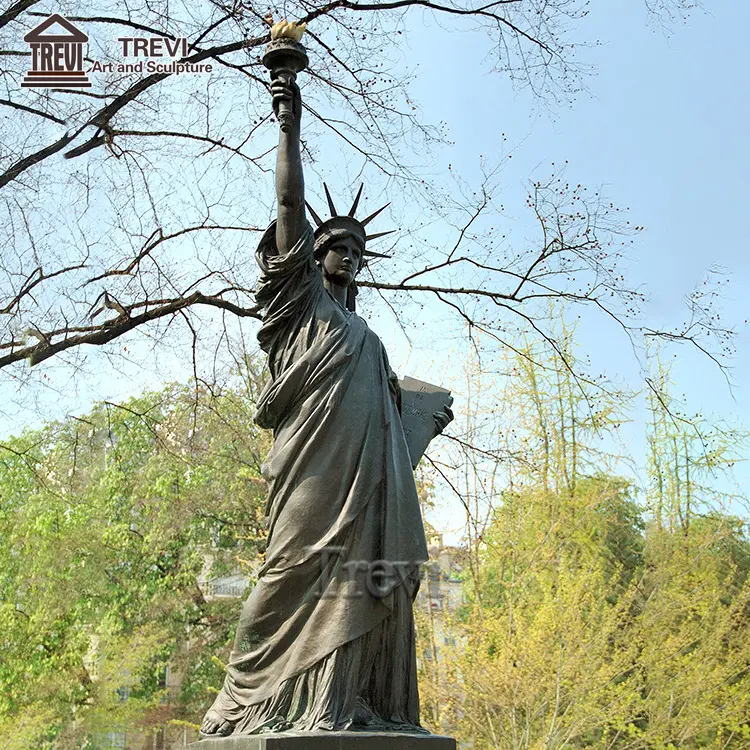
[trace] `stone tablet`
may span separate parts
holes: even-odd
[[[435,435],[435,426],[434,413],[443,411],[446,406],[450,407],[453,401],[449,390],[409,377],[405,377],[399,381],[402,401],[401,408],[402,421],[406,440],[413,466],[416,467],[431,440]]]

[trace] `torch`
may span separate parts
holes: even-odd
[[[292,81],[296,80],[297,73],[306,68],[309,62],[305,47],[299,42],[306,28],[306,24],[289,23],[285,20],[277,23],[271,28],[271,41],[268,45],[262,59],[264,66],[270,71],[272,79],[282,76],[286,76]],[[290,130],[294,121],[294,115],[292,109],[292,101],[280,101],[278,111],[278,117],[281,129],[285,133]]]

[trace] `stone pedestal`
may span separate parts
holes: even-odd
[[[236,736],[201,740],[188,746],[194,750],[456,750],[456,743],[454,739],[437,735],[390,732],[311,732],[309,733],[288,733]]]

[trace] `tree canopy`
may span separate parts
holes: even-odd
[[[0,104],[12,116],[3,119],[0,183],[4,216],[0,258],[0,365],[8,377],[25,383],[39,375],[28,367],[53,358],[68,368],[81,366],[85,344],[104,346],[128,334],[129,355],[136,351],[132,331],[156,349],[181,341],[193,355],[193,374],[204,375],[217,351],[229,343],[232,356],[241,356],[242,321],[259,318],[252,293],[256,274],[250,250],[271,215],[271,175],[276,135],[260,53],[269,36],[269,8],[248,3],[135,3],[124,12],[112,3],[64,3],[58,10],[89,33],[88,62],[123,62],[121,38],[148,35],[188,39],[188,61],[212,61],[209,75],[121,72],[96,73],[92,90],[30,89],[19,86],[30,60],[22,36],[47,16],[35,1],[22,0],[0,15],[2,74],[6,93]],[[335,152],[351,163],[351,180],[363,175],[368,186],[364,201],[387,195],[396,207],[394,216],[407,225],[392,243],[393,260],[375,263],[360,276],[360,286],[402,317],[410,302],[437,301],[464,332],[484,332],[494,347],[512,347],[516,331],[530,332],[560,356],[563,351],[548,314],[548,300],[562,300],[619,323],[638,344],[645,337],[689,342],[720,361],[733,333],[713,315],[714,296],[706,289],[692,297],[686,325],[662,330],[639,319],[644,293],[628,281],[621,250],[641,227],[599,193],[559,173],[527,185],[527,207],[537,226],[536,236],[515,247],[506,242],[495,168],[490,159],[480,184],[431,178],[423,162],[448,139],[437,124],[426,122],[410,97],[411,70],[405,47],[429,25],[449,21],[454,33],[480,30],[492,44],[486,68],[532,89],[538,97],[566,101],[578,91],[589,71],[578,53],[592,43],[582,30],[588,4],[577,0],[432,3],[419,0],[371,3],[337,1],[285,4],[285,15],[308,23],[309,70],[303,74],[305,158],[310,175],[326,174]],[[684,0],[661,0],[646,6],[665,22],[688,13],[695,4]],[[435,225],[440,241],[417,230],[417,213]]]
[[[750,549],[746,497],[728,496],[721,477],[747,449],[747,433],[714,421],[685,418],[676,404],[651,400],[647,442],[650,459],[644,488],[621,460],[612,465],[613,439],[632,399],[592,390],[593,410],[564,368],[533,368],[525,357],[518,357],[507,394],[513,435],[495,442],[522,446],[478,465],[456,459],[435,464],[464,500],[468,544],[455,555],[462,567],[464,602],[454,611],[419,621],[424,645],[422,696],[431,729],[456,736],[476,748],[580,748],[644,750],[652,748],[743,748],[750,739],[748,673],[750,634]],[[499,420],[469,409],[464,430],[494,430]],[[668,393],[668,373],[662,368],[662,393]],[[477,393],[481,373],[471,371]]]
[[[161,729],[168,720],[195,722],[222,679],[222,666],[216,657],[227,654],[236,627],[238,598],[262,558],[265,535],[264,522],[265,486],[259,471],[269,438],[252,427],[251,410],[256,384],[251,378],[246,389],[238,384],[218,394],[178,386],[146,394],[118,407],[104,402],[83,416],[20,435],[6,445],[0,464],[0,624],[3,658],[0,667],[0,723],[6,748],[78,748],[86,737],[98,747],[111,732]],[[211,581],[240,571],[245,575],[233,599],[214,596]]]

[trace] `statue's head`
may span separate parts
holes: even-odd
[[[339,286],[349,286],[363,266],[364,243],[351,233],[342,232],[328,238],[324,241],[316,241],[315,248],[315,258],[321,268],[326,279]]]
[[[354,280],[357,274],[365,265],[369,257],[391,257],[365,249],[367,241],[389,234],[391,231],[367,235],[365,228],[367,224],[386,208],[387,204],[360,222],[354,215],[360,199],[363,187],[361,186],[348,215],[338,215],[327,187],[324,183],[324,187],[332,217],[323,222],[308,203],[308,209],[317,226],[315,233],[315,260],[320,265],[326,279],[335,285],[348,287],[347,302],[347,309],[355,310],[356,285]]]

